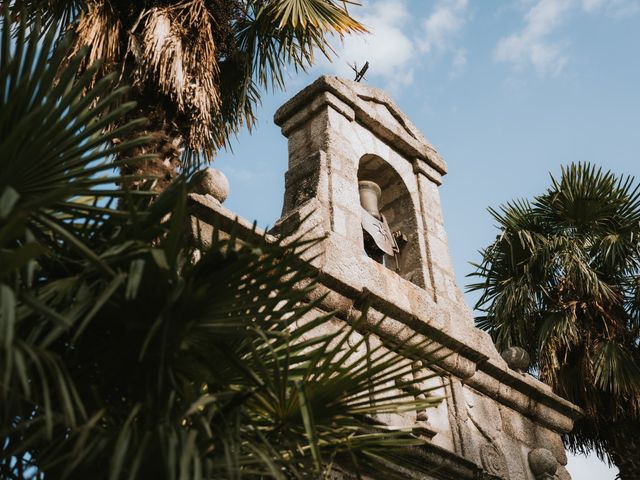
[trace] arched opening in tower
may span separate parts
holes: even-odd
[[[368,256],[413,283],[424,288],[424,281],[420,272],[420,261],[416,210],[410,193],[401,177],[392,166],[379,156],[372,154],[365,154],[359,161],[358,175],[361,203],[365,203],[363,217],[364,243],[363,247]],[[384,223],[388,224],[388,229],[397,248],[390,251],[391,245],[385,245],[387,235],[379,230],[384,230]],[[378,222],[371,220],[366,214],[376,217],[375,207],[378,209]]]

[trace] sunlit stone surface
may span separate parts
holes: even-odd
[[[520,370],[522,362],[511,369],[496,350],[487,334],[474,327],[473,318],[454,279],[438,190],[448,169],[443,159],[384,92],[361,84],[334,77],[321,77],[280,108],[274,118],[288,140],[289,166],[285,179],[285,194],[282,215],[270,233],[275,236],[291,237],[303,234],[324,239],[305,254],[320,272],[321,285],[313,295],[327,294],[320,308],[310,316],[336,310],[336,320],[324,328],[339,328],[341,322],[359,318],[364,304],[370,305],[364,327],[373,330],[375,342],[429,338],[452,354],[436,362],[436,366],[416,361],[417,376],[431,367],[440,375],[430,387],[436,387],[435,394],[447,397],[437,409],[386,416],[381,420],[393,425],[418,427],[428,444],[415,453],[420,465],[404,471],[382,469],[371,473],[369,478],[482,479],[529,480],[571,478],[564,467],[567,459],[560,435],[571,430],[574,420],[580,416],[580,409],[551,392],[550,388]],[[364,250],[358,182],[373,181],[382,188],[378,206],[391,231],[402,233],[403,243],[398,255],[385,255],[381,263],[369,257]],[[207,236],[207,225],[230,226],[236,215],[203,195],[191,195],[198,213],[191,223]],[[243,220],[239,238],[252,236],[251,225]]]

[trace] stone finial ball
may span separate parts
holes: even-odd
[[[527,371],[530,365],[530,357],[526,350],[520,347],[509,347],[501,353],[501,356],[505,361],[509,367],[515,370],[520,371]]]
[[[198,185],[196,189],[196,193],[206,195],[210,195],[219,202],[223,203],[228,196],[230,188],[228,180],[224,174],[219,170],[212,168],[208,168],[203,171],[202,181]]]
[[[530,451],[528,455],[529,466],[536,477],[547,475],[553,475],[556,473],[558,466],[558,462],[552,452],[544,448],[538,448]]]

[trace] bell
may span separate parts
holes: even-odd
[[[381,189],[378,184],[372,181],[359,181],[359,192],[362,211],[361,221],[363,229],[365,232],[365,252],[372,258],[383,264],[383,254],[393,256],[399,252],[398,246],[386,220],[379,210],[379,201],[381,197]]]
[[[380,221],[381,217],[378,206],[381,195],[381,189],[378,184],[372,181],[358,181],[361,206],[370,214]]]

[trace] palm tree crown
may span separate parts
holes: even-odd
[[[105,63],[101,73],[117,71],[124,82],[135,86],[130,96],[138,102],[139,112],[150,119],[150,128],[160,137],[154,148],[176,165],[179,156],[193,164],[200,157],[210,161],[215,151],[228,143],[230,137],[244,125],[250,127],[255,123],[254,110],[260,100],[260,88],[283,87],[286,65],[304,69],[313,63],[315,53],[330,54],[329,36],[367,31],[349,15],[344,3],[331,0],[147,0],[135,2],[116,0],[23,0],[14,3],[13,9],[32,15],[44,15],[47,21],[59,24],[74,36],[69,59],[85,46],[89,49],[80,71],[99,59]]]
[[[495,242],[481,252],[483,257],[474,274],[483,280],[468,287],[483,292],[475,307],[485,314],[477,318],[477,326],[491,333],[498,347],[521,346],[529,351],[541,379],[551,385],[555,391],[583,408],[586,414],[567,441],[572,448],[583,451],[593,448],[601,455],[607,455],[623,470],[619,440],[637,432],[640,407],[640,190],[631,177],[620,178],[588,164],[575,164],[563,169],[559,180],[552,177],[552,187],[532,201],[516,201],[491,212],[501,231]]]

